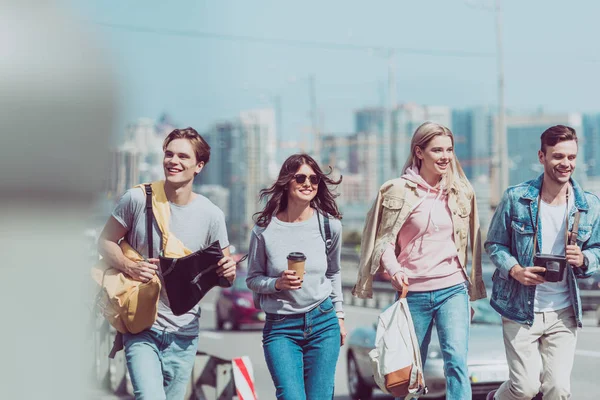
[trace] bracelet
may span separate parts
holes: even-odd
[[[340,319],[344,320],[345,315],[343,311],[337,311],[336,314],[337,318]]]

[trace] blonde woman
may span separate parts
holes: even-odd
[[[402,177],[386,182],[380,189],[376,201],[368,214],[363,233],[358,278],[352,294],[362,298],[372,298],[372,276],[382,268],[390,274],[393,287],[400,292],[405,284],[409,289],[407,297],[420,347],[423,364],[425,363],[432,330],[435,322],[443,357],[448,399],[471,399],[471,389],[467,367],[467,359],[470,315],[468,302],[487,297],[481,271],[481,240],[475,194],[454,154],[454,136],[447,127],[427,121],[416,129],[411,142],[411,153],[404,167]],[[468,238],[471,244],[472,264],[470,274],[466,270]]]

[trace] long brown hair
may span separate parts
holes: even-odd
[[[339,185],[342,180],[341,175],[339,180],[335,181],[328,176],[331,172],[331,167],[329,173],[325,174],[314,159],[306,153],[295,154],[287,158],[281,167],[277,181],[273,185],[260,191],[260,202],[266,200],[266,205],[263,210],[254,214],[254,218],[257,225],[261,227],[266,227],[271,221],[273,215],[280,212],[284,211],[287,207],[288,200],[287,195],[287,188],[290,183],[301,166],[305,164],[312,168],[315,173],[320,179],[318,186],[317,194],[310,205],[319,212],[337,219],[343,218],[336,205],[335,198],[340,194],[335,194],[329,189],[328,185]]]

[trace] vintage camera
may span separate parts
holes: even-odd
[[[544,277],[547,282],[558,282],[563,279],[567,262],[566,261],[566,257],[547,254],[541,254],[539,253],[534,256],[534,266],[538,266],[546,268],[546,272],[536,272],[536,274]]]

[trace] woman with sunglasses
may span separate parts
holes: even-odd
[[[371,297],[373,274],[384,268],[391,277],[391,283],[398,292],[408,285],[407,299],[419,344],[423,366],[425,363],[434,323],[437,331],[444,363],[448,399],[471,399],[471,388],[467,364],[470,317],[468,302],[487,297],[482,277],[480,229],[475,194],[454,153],[454,136],[447,127],[427,121],[417,128],[412,138],[410,153],[401,177],[387,182],[381,187],[376,200],[367,217],[362,239],[358,278],[352,294],[364,298]],[[471,271],[467,272],[467,242],[469,238],[471,246]]]
[[[263,210],[255,214],[256,224],[251,234],[249,250],[247,286],[255,292],[255,304],[266,312],[266,322],[263,331],[263,345],[265,358],[275,386],[277,399],[293,400],[320,399],[329,399],[333,398],[335,369],[340,349],[345,337],[340,268],[341,236],[341,216],[328,185],[338,185],[342,180],[334,181],[324,174],[314,159],[306,154],[297,154],[289,157],[282,166],[277,180],[272,186],[261,191],[260,199],[267,202]],[[288,268],[288,254],[301,251],[305,257],[305,272],[303,277]],[[325,218],[329,219],[332,242],[328,249],[325,242],[324,229]]]

